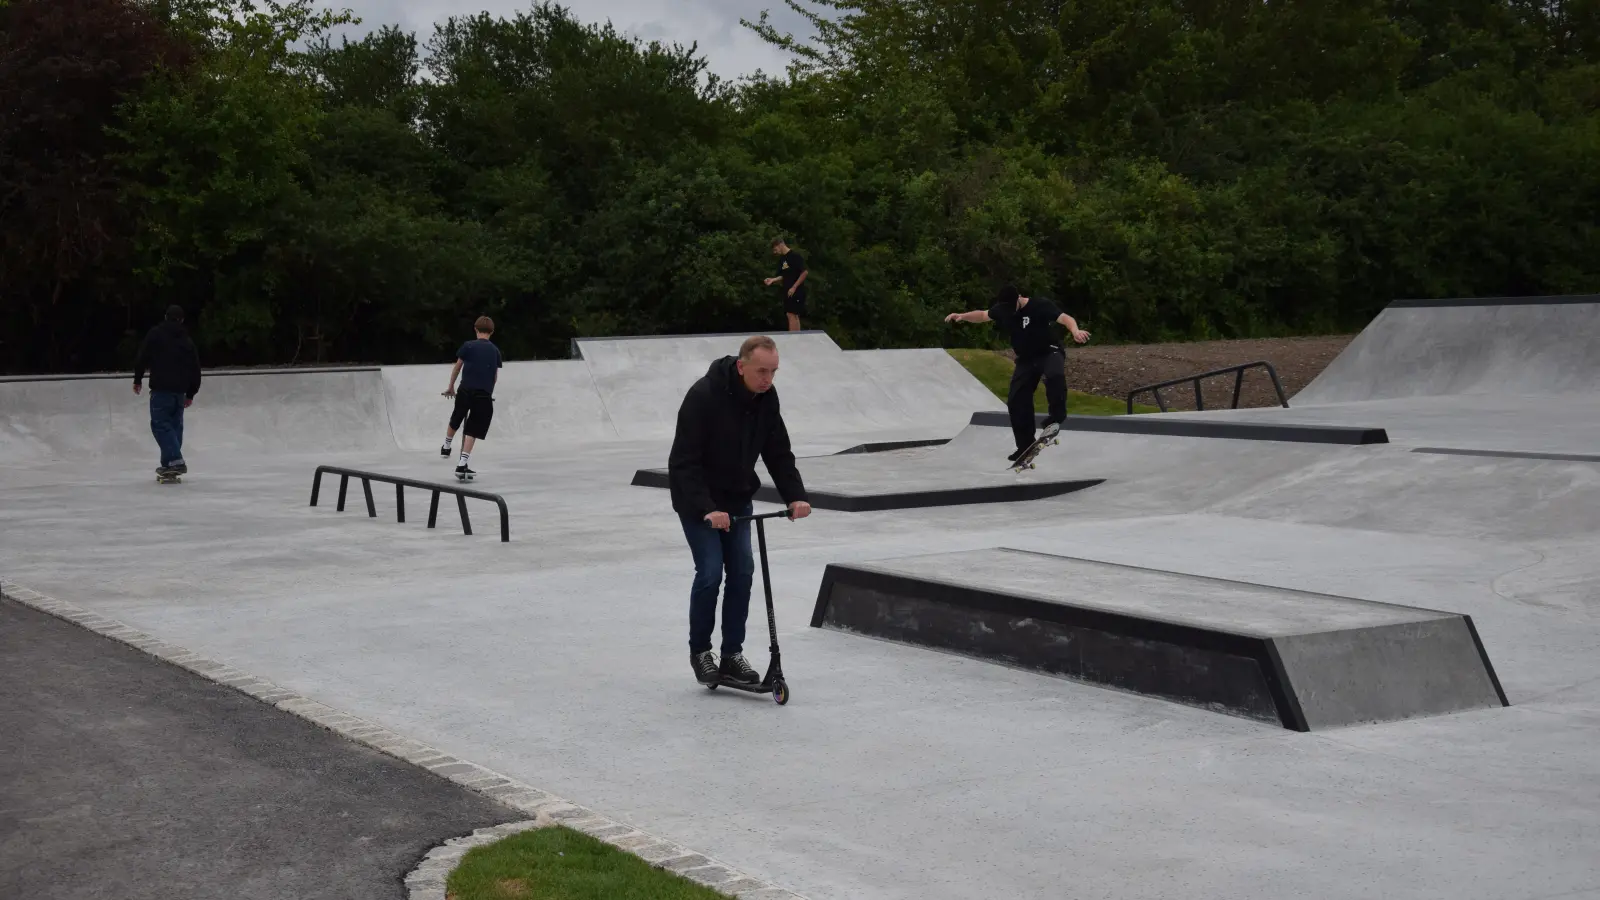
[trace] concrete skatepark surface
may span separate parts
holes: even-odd
[[[443,480],[449,477],[425,424],[448,413],[441,399],[398,434],[395,396],[436,387],[399,388],[382,370],[355,403],[384,404],[388,421],[371,436],[317,440],[315,412],[292,412],[268,433],[203,393],[190,413],[193,472],[180,487],[155,486],[142,406],[122,382],[106,382],[104,445],[45,432],[55,411],[0,384],[5,440],[34,442],[0,473],[0,573],[681,843],[811,898],[1115,897],[1600,898],[1600,670],[1599,468],[1593,463],[1415,454],[1409,446],[1450,446],[1479,427],[1473,396],[1409,399],[1440,414],[1374,422],[1375,401],[1313,407],[1329,424],[1390,426],[1391,445],[1344,447],[1082,433],[1041,455],[1038,473],[1107,479],[1101,486],[1048,501],[900,511],[822,514],[767,529],[790,705],[694,686],[684,650],[689,558],[665,492],[627,484],[637,468],[662,465],[668,442],[658,416],[589,444],[544,433],[490,438],[474,455],[478,488],[505,494],[512,510],[512,543],[396,522],[380,493],[379,517],[307,507],[312,467],[325,462]],[[805,627],[827,563],[1007,547],[1472,615],[1512,705],[1505,708],[1307,734],[937,652]],[[955,451],[1004,465],[1005,429],[963,427],[974,410],[1001,406],[988,395],[943,406],[944,384],[894,380],[896,360],[839,350],[835,363],[872,373],[891,407],[910,397],[931,412],[880,418],[855,396],[836,425],[824,400],[800,400],[805,366],[838,385],[852,380],[786,346],[778,384],[801,452],[823,453],[874,440],[956,436],[949,445],[859,456],[879,479],[919,478],[917,462]],[[1579,418],[1583,394],[1484,396],[1516,415],[1523,449],[1600,448],[1600,417]],[[674,391],[638,371],[636,390],[676,409]],[[748,647],[758,669],[766,659],[758,614]]]

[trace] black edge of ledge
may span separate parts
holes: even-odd
[[[1382,428],[1261,422],[1238,422],[1187,418],[1172,418],[1155,414],[1128,416],[1069,416],[1063,425],[1064,431],[1212,438],[1263,441],[1310,443],[1354,446],[1389,443],[1386,430]],[[1010,427],[1007,413],[983,411],[973,413],[970,424],[991,427]],[[1036,420],[1042,425],[1046,417],[1040,414]]]

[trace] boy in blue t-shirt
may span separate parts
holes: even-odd
[[[455,405],[448,426],[446,439],[441,448],[441,456],[449,459],[453,438],[464,422],[466,435],[455,472],[460,481],[471,480],[476,474],[468,465],[470,454],[477,440],[485,439],[493,416],[493,393],[503,361],[499,348],[490,340],[495,326],[488,316],[480,316],[475,323],[476,339],[465,343],[458,349],[445,396],[455,398]],[[456,388],[458,376],[460,380],[460,391]]]

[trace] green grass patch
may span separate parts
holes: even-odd
[[[995,394],[1002,402],[1006,400],[1014,363],[999,351],[964,348],[957,348],[946,351]],[[1126,400],[1090,394],[1068,389],[1068,410],[1070,415],[1121,415],[1127,412]],[[1034,405],[1036,412],[1047,412],[1047,401],[1042,383],[1035,392]],[[1151,413],[1159,411],[1157,407],[1135,404],[1134,413]]]
[[[729,900],[727,895],[705,888],[675,874],[654,868],[639,858],[587,835],[557,825],[528,831],[469,851],[446,882],[449,900]]]

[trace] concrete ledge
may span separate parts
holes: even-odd
[[[1064,495],[1101,484],[1104,478],[1054,481],[1016,481],[1008,483],[931,490],[873,493],[848,493],[808,488],[809,501],[814,508],[850,512],[860,512],[1038,500]],[[669,488],[667,469],[638,469],[630,483],[635,486]],[[773,486],[763,485],[754,496],[757,501],[781,504],[782,498]]]
[[[1385,429],[1377,428],[1260,422],[1226,421],[1156,414],[1127,416],[1069,416],[1063,426],[1064,431],[1111,433],[1350,445],[1387,444],[1388,438]],[[973,413],[970,424],[993,427],[1011,427],[1007,413],[986,411]],[[1037,423],[1042,426],[1046,416],[1037,415]]]
[[[810,624],[959,653],[1307,731],[1509,705],[1469,616],[1008,549],[995,549],[827,566]]]

